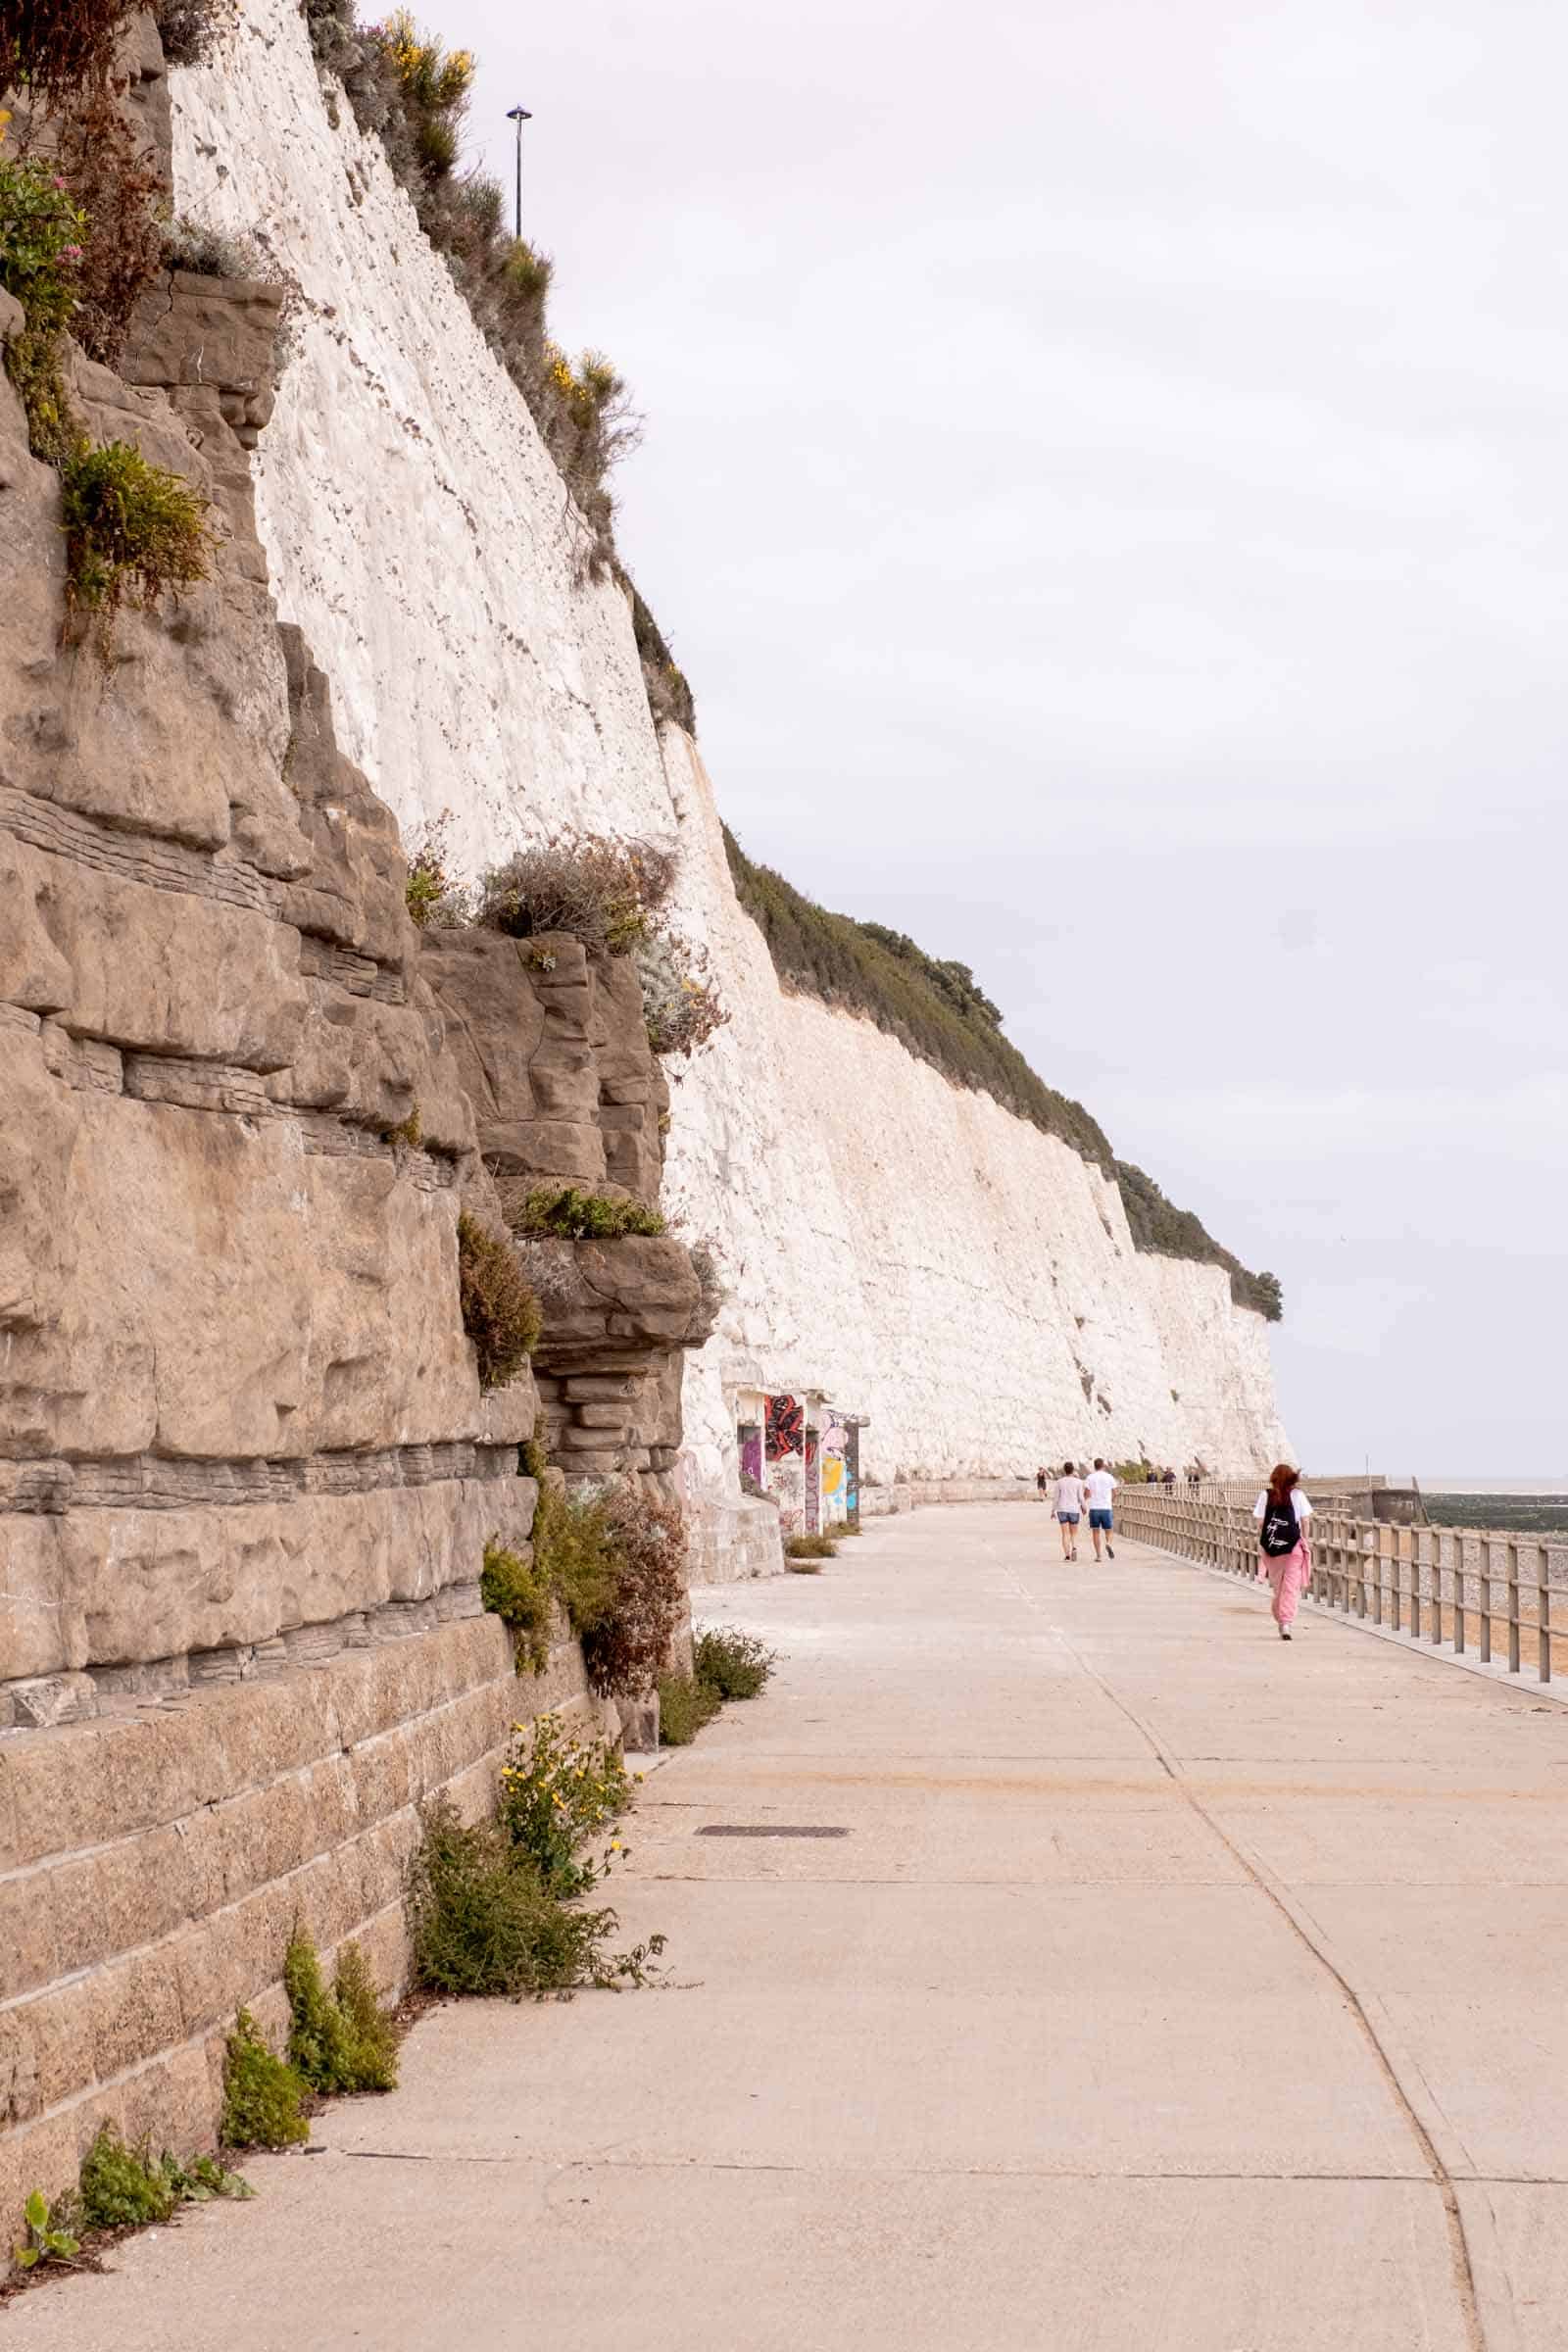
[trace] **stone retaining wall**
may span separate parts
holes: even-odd
[[[214,2144],[225,2038],[241,2003],[280,2039],[282,1953],[297,1918],[325,1951],[359,1936],[383,1993],[406,1982],[402,1890],[421,1801],[444,1789],[471,1816],[488,1807],[510,1726],[548,1707],[616,1737],[619,1712],[588,1695],[579,1649],[563,1638],[544,1677],[517,1679],[506,1630],[479,1610],[480,1563],[493,1534],[528,1558],[537,1488],[517,1467],[541,1408],[530,1371],[485,1394],[459,1297],[459,1211],[504,1237],[516,1191],[549,1178],[658,1199],[667,1097],[630,965],[593,967],[576,941],[424,940],[409,918],[396,822],[337,747],[326,685],[298,630],[277,623],[252,520],[248,448],[270,406],[275,296],[181,274],[150,296],[131,345],[134,385],[71,354],[75,403],[92,437],[124,439],[210,494],[225,523],[210,579],[149,612],[126,608],[98,647],[67,615],[58,476],[29,454],[20,402],[0,372],[0,2249],[12,2243],[25,2193],[66,2189],[101,2122],[181,2152]],[[680,1442],[680,1351],[709,1328],[689,1250],[658,1238],[545,1250],[549,1425],[578,1469],[666,1477]],[[21,326],[19,306],[0,293],[0,342]]]
[[[297,1920],[328,1954],[345,1936],[360,1938],[382,1989],[397,1993],[407,1981],[402,1887],[422,1799],[445,1790],[468,1819],[493,1807],[496,1769],[513,1722],[553,1706],[585,1731],[614,1728],[613,1713],[587,1693],[577,1645],[562,1642],[543,1676],[518,1682],[506,1630],[493,1617],[477,1615],[400,1638],[385,1621],[329,1662],[78,1725],[11,1736],[0,1743],[0,2225],[11,2231],[32,2187],[54,2194],[74,2183],[81,2157],[102,2122],[182,2152],[214,2144],[226,2035],[242,2003],[279,2044],[286,2025],[281,1959]]]

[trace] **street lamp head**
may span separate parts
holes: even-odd
[[[530,111],[520,106],[516,106],[508,111],[507,119],[520,123],[532,119]]]

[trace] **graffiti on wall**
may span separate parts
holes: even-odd
[[[781,1534],[787,1536],[805,1532],[805,1473],[803,1452],[786,1453],[769,1465],[769,1491],[777,1502]]]
[[[845,1517],[853,1525],[859,1525],[859,1427],[851,1423],[846,1429],[846,1442],[844,1455],[844,1486]]]
[[[785,1535],[805,1533],[806,1487],[804,1408],[799,1398],[787,1394],[767,1396],[763,1434],[767,1490],[778,1502],[781,1532]]]
[[[808,1428],[805,1438],[804,1476],[805,1526],[808,1533],[819,1533],[822,1524],[821,1495],[819,1474],[819,1431]]]
[[[820,1479],[823,1525],[841,1524],[849,1517],[847,1459],[850,1439],[854,1434],[835,1410],[827,1407],[821,1433],[821,1460]]]
[[[763,1464],[762,1449],[762,1429],[760,1423],[741,1424],[737,1431],[741,1470],[744,1478],[749,1478],[760,1488],[762,1483]]]
[[[802,1454],[804,1447],[804,1413],[802,1403],[793,1396],[781,1395],[767,1397],[765,1431],[766,1457],[771,1464],[791,1454]]]

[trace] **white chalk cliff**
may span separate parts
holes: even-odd
[[[456,861],[466,874],[564,825],[675,841],[680,852],[679,919],[709,955],[732,1019],[689,1063],[676,1062],[665,1200],[689,1235],[712,1240],[730,1295],[717,1331],[686,1377],[687,1477],[693,1494],[735,1494],[735,1388],[821,1390],[844,1409],[869,1415],[861,1465],[873,1480],[1013,1473],[1070,1451],[1138,1452],[1239,1471],[1284,1451],[1263,1320],[1233,1304],[1223,1269],[1136,1252],[1113,1180],[984,1095],[962,1092],[869,1024],[780,990],[765,944],[733,894],[710,784],[687,738],[651,722],[624,595],[580,577],[585,533],[519,395],[486,346],[380,153],[317,71],[295,0],[243,0],[241,21],[209,67],[172,73],[177,209],[216,227],[256,232],[303,290],[294,352],[255,461],[259,524],[282,616],[298,623],[332,685],[340,742],[409,831],[450,809]]]

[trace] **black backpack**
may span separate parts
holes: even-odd
[[[1295,1550],[1299,1541],[1299,1527],[1294,1507],[1269,1501],[1266,1506],[1259,1537],[1259,1548],[1266,1557],[1283,1558]]]

